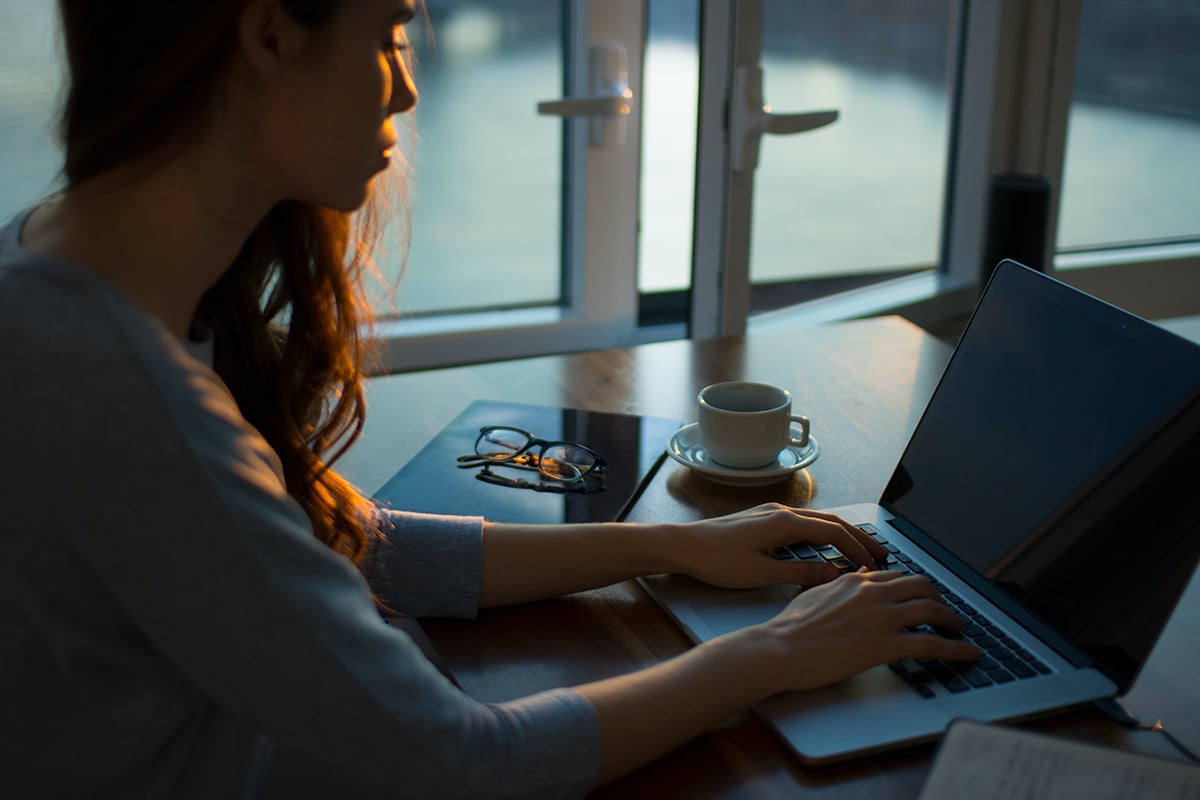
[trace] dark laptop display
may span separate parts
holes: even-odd
[[[996,603],[1034,629],[1072,663],[1082,663],[1080,647],[1123,691],[1133,680],[1200,556],[1200,520],[1194,500],[1200,469],[1200,348],[1128,313],[1097,301],[1081,302],[1076,290],[1010,262],[997,270],[988,292],[993,299],[979,307],[884,493],[881,505],[897,517],[896,526],[949,566],[965,564],[960,574],[982,592],[988,582],[1016,602]],[[1153,582],[1129,580],[1134,576],[1155,575]]]

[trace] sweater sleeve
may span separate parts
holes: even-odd
[[[382,537],[376,540],[364,570],[372,590],[389,608],[412,617],[474,617],[479,607],[482,578],[482,518],[462,517],[407,512],[380,508],[378,524]]]

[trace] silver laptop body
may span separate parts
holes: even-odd
[[[973,682],[929,679],[929,670],[945,673],[946,665],[905,663],[881,666],[822,690],[776,696],[755,709],[807,763],[827,763],[935,739],[959,716],[987,721],[1024,719],[1053,713],[1127,691],[1190,578],[1200,555],[1200,524],[1194,515],[1194,476],[1200,475],[1200,347],[1010,260],[998,266],[879,503],[831,509],[897,551],[892,567],[925,575],[995,642],[1001,656],[1024,653],[1036,669],[995,669],[991,682],[955,664]],[[753,591],[718,590],[682,576],[650,576],[642,584],[696,642],[770,619],[800,590],[792,585]],[[829,553],[795,548],[807,558],[831,557]]]

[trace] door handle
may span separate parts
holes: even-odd
[[[730,130],[733,170],[740,172],[752,172],[758,165],[761,138],[763,134],[791,134],[805,132],[831,124],[839,118],[839,110],[828,110],[790,114],[776,114],[764,103],[762,87],[763,69],[757,66],[737,66],[734,76],[733,92],[731,99]]]
[[[628,116],[632,111],[633,94],[628,82],[626,49],[620,45],[603,45],[589,48],[589,96],[542,101],[537,104],[537,112],[542,115],[565,117],[589,117],[589,145],[596,147],[614,147],[624,143]]]

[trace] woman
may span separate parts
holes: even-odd
[[[834,516],[770,507],[692,525],[521,526],[378,511],[328,466],[362,423],[361,298],[355,275],[367,245],[350,237],[347,214],[363,205],[398,141],[392,117],[417,103],[402,51],[414,0],[60,0],[71,81],[63,115],[66,189],[17,217],[0,234],[0,346],[7,382],[0,404],[10,422],[3,494],[0,581],[10,611],[0,635],[0,682],[9,694],[0,713],[0,770],[7,786],[42,796],[219,797],[255,794],[278,746],[348,785],[397,790],[408,796],[574,796],[646,762],[770,694],[819,686],[900,657],[970,658],[973,645],[901,630],[919,623],[958,625],[926,581],[867,570],[880,547]],[[686,573],[718,585],[817,584],[769,623],[714,640],[640,673],[496,705],[477,704],[453,688],[378,612],[376,603],[413,615],[473,615],[479,607],[526,601],[665,570]],[[836,580],[816,566],[783,564],[768,557],[777,545],[798,540],[833,543],[865,569]]]

